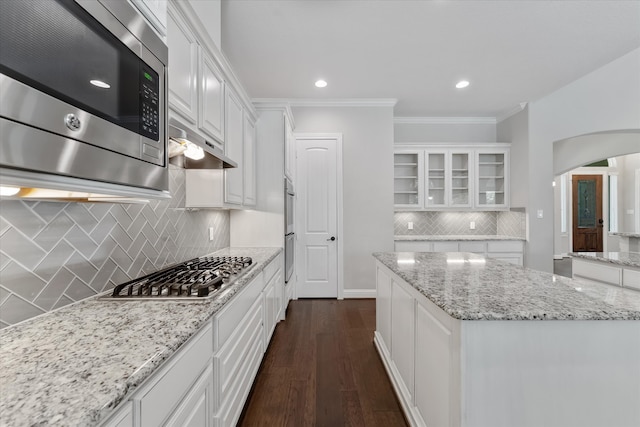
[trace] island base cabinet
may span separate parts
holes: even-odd
[[[416,304],[415,359],[415,409],[423,424],[427,426],[447,426],[460,425],[460,402],[457,398],[460,392],[459,388],[460,374],[459,331],[460,321],[450,317],[428,301],[422,301],[418,300]]]
[[[377,329],[374,341],[410,425],[434,427],[604,427],[640,427],[640,322],[632,320],[465,320],[455,319],[377,260],[376,267],[378,296]],[[389,337],[383,337],[387,326],[391,332]]]

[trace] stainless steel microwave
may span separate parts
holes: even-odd
[[[70,194],[97,192],[111,196],[169,197],[168,188],[166,70],[168,48],[130,3],[122,0],[29,0],[3,2],[0,20],[0,185],[19,187],[27,198],[37,186],[65,190]]]

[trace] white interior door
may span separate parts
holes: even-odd
[[[299,254],[297,264],[298,277],[297,286],[297,297],[302,298],[338,298],[338,270],[337,259],[338,237],[337,184],[338,160],[337,139],[325,138],[312,139],[300,138],[296,140],[297,154],[297,183],[296,188],[297,196],[296,211],[298,220],[297,227]]]

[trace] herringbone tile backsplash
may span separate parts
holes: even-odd
[[[505,235],[525,238],[525,214],[520,212],[445,212],[429,211],[427,212],[395,212],[394,217],[394,235]],[[413,230],[408,230],[407,222],[413,222]],[[471,231],[470,226],[471,221],[475,222],[475,229]]]
[[[184,211],[185,187],[184,169],[171,167],[170,172],[170,188],[172,200],[155,200],[147,204],[93,204],[44,202],[4,201],[0,203],[0,327],[4,327],[89,297],[119,284],[155,271],[167,265],[204,255],[229,245],[229,212],[204,210],[192,212]],[[214,227],[214,240],[209,242],[208,227]]]

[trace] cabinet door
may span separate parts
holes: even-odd
[[[240,101],[230,88],[227,88],[226,92],[225,115],[226,122],[225,127],[226,134],[225,143],[225,154],[230,158],[238,163],[238,168],[225,169],[225,202],[233,204],[241,204],[243,199],[243,113],[243,108]]]
[[[448,426],[452,425],[451,419],[452,369],[454,346],[452,335],[449,325],[440,321],[448,319],[439,319],[418,301],[416,305],[416,330],[415,357],[417,362],[415,368],[415,405],[422,418],[427,426]]]
[[[178,407],[165,426],[170,427],[210,427],[212,423],[211,403],[213,398],[213,372],[212,365],[210,364],[189,393]]]
[[[423,183],[423,155],[423,151],[398,150],[394,154],[394,204],[396,208],[401,208],[418,209],[424,206],[422,181]]]
[[[472,165],[474,161],[473,152],[467,151],[460,151],[452,150],[449,154],[448,164],[449,166],[447,173],[447,192],[448,206],[456,208],[469,208],[473,206],[472,199],[473,194],[471,190],[473,181],[472,176]]]
[[[243,204],[246,206],[255,206],[256,204],[257,191],[256,172],[256,137],[255,124],[245,111],[244,118],[243,151],[243,164],[244,176],[243,199]]]
[[[264,347],[267,348],[271,338],[276,322],[275,318],[276,314],[276,298],[273,278],[265,287],[263,291],[264,311],[264,331],[265,335],[264,342]]]
[[[509,156],[507,150],[476,150],[476,157],[475,207],[479,209],[492,210],[501,209],[505,209],[509,207]]]
[[[425,208],[445,208],[448,204],[449,199],[448,194],[447,176],[448,160],[446,151],[425,151],[425,178],[426,182],[425,191]]]
[[[415,320],[414,316],[415,310],[414,298],[396,281],[392,281],[391,306],[391,356],[393,363],[399,374],[403,382],[400,386],[401,392],[405,395],[406,401],[413,402],[414,384],[414,334]]]
[[[198,123],[199,129],[210,137],[220,142],[224,142],[224,109],[225,105],[224,92],[224,82],[222,74],[211,58],[204,49],[200,48],[199,61],[199,85],[198,89],[199,97],[199,106]]]
[[[197,125],[197,85],[198,45],[195,37],[182,17],[173,5],[169,7],[167,40],[169,53],[168,60],[169,64],[168,83],[169,94],[168,103],[171,110],[175,113],[187,124]]]

